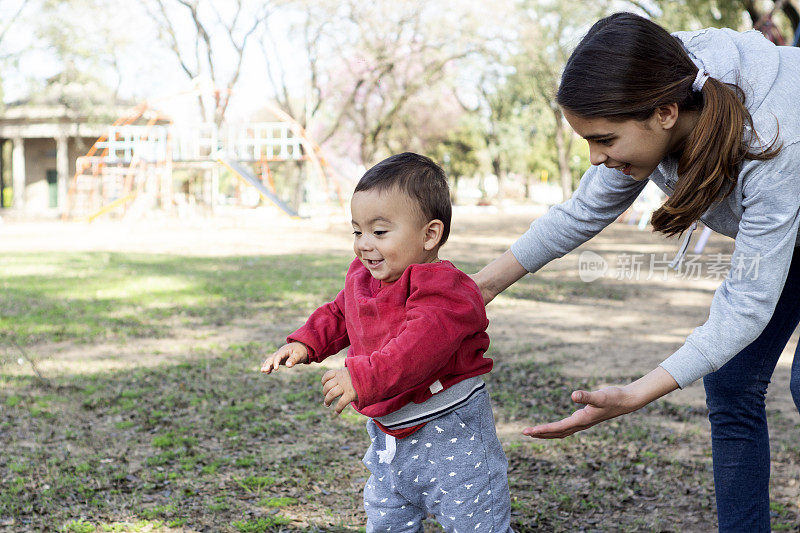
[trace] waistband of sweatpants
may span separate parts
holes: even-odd
[[[388,429],[400,429],[420,424],[442,416],[462,406],[478,393],[485,388],[485,384],[481,376],[475,376],[461,381],[434,395],[423,403],[410,403],[391,413],[374,419]]]

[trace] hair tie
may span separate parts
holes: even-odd
[[[704,85],[706,81],[710,76],[706,69],[699,69],[695,78],[692,84],[692,90],[696,92],[701,92]]]

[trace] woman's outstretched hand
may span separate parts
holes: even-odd
[[[556,422],[530,427],[523,430],[523,434],[535,438],[552,439],[565,437],[609,419],[635,411],[656,399],[678,388],[677,382],[663,368],[658,367],[640,379],[623,387],[610,386],[593,392],[581,391],[574,391],[571,396],[573,402],[584,405],[584,407],[574,412],[571,416]]]
[[[586,405],[581,409],[577,410],[569,417],[556,422],[530,427],[523,430],[523,434],[531,437],[547,439],[562,438],[590,427],[604,421],[630,412],[638,408],[629,405],[630,400],[626,396],[624,389],[619,387],[608,387],[594,392],[576,391],[572,393],[571,398],[575,403]]]

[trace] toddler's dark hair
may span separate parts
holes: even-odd
[[[445,243],[449,235],[452,211],[447,177],[442,168],[429,158],[415,153],[407,152],[388,157],[371,168],[365,173],[356,186],[354,193],[369,190],[385,191],[396,187],[416,202],[423,215],[428,221],[437,219],[443,222],[443,231],[439,246]]]

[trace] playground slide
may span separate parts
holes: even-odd
[[[266,188],[260,180],[250,171],[238,162],[227,158],[221,157],[217,160],[227,167],[242,179],[257,189],[260,194],[287,214],[292,217],[299,217],[298,213],[282,201],[274,194]]]

